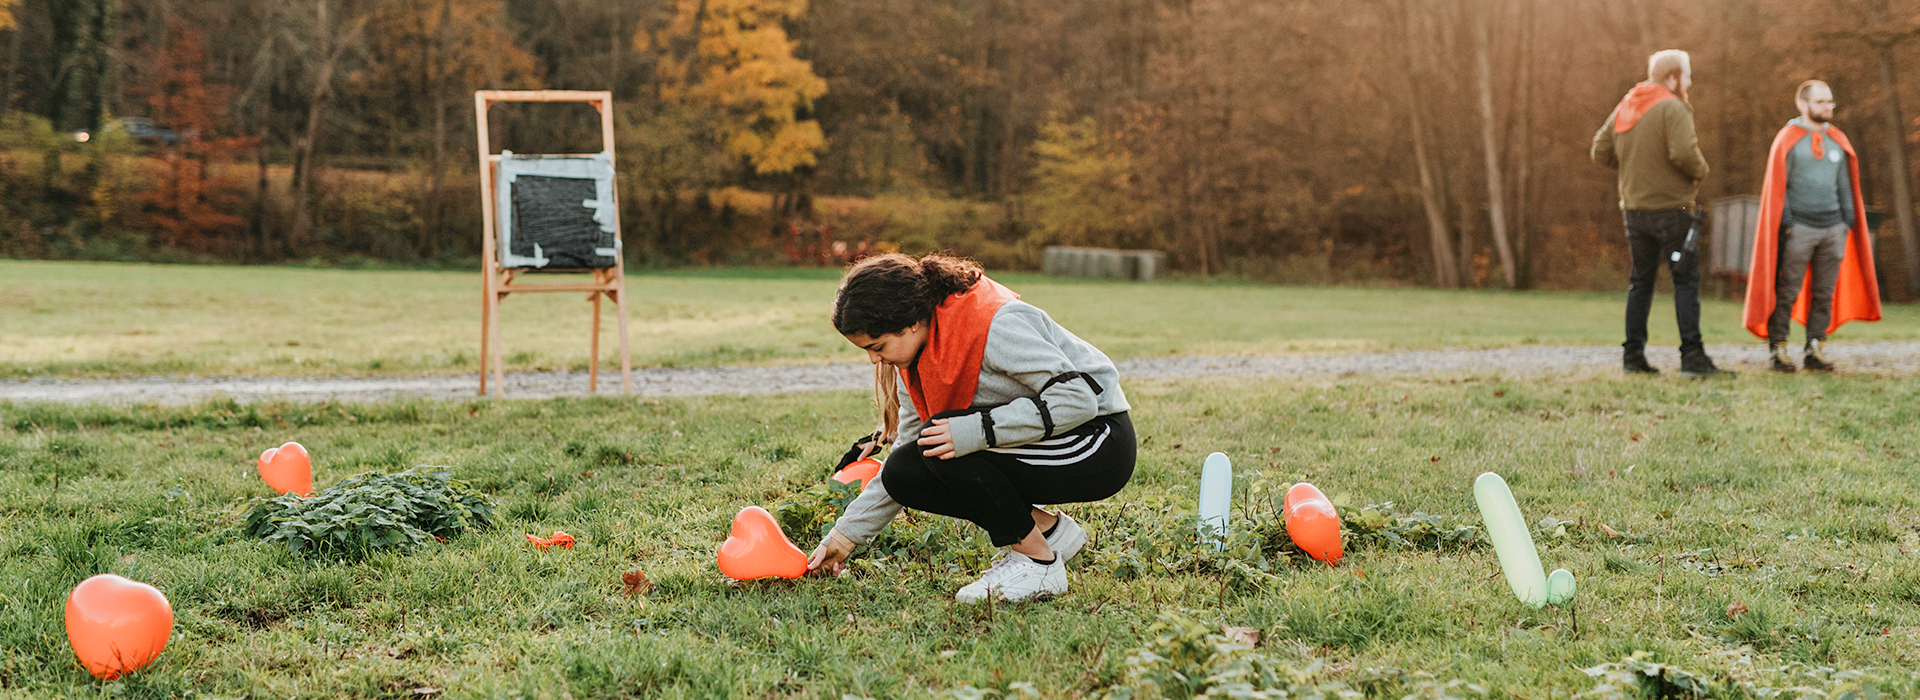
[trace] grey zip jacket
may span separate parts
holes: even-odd
[[[1013,299],[998,309],[990,326],[980,375],[970,412],[949,418],[956,456],[1000,448],[1011,448],[1067,432],[1097,417],[1129,411],[1114,363],[1102,352],[1059,325],[1041,309]],[[833,532],[857,546],[865,543],[895,518],[902,507],[886,493],[884,468],[836,522]],[[903,381],[899,384],[900,424],[894,450],[920,450],[916,442],[924,422],[915,410]]]

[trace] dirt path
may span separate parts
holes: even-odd
[[[36,379],[0,382],[0,401],[86,403],[92,402],[181,404],[225,395],[239,401],[374,401],[397,398],[462,399],[476,396],[476,374],[438,376],[293,378],[277,377],[155,377],[103,380]],[[1202,377],[1272,377],[1357,374],[1412,374],[1455,372],[1523,374],[1610,371],[1618,368],[1620,349],[1614,346],[1594,347],[1528,347],[1482,350],[1453,350],[1355,354],[1242,357],[1175,357],[1125,360],[1119,364],[1123,378],[1163,380]],[[635,394],[650,397],[765,394],[864,388],[872,375],[866,365],[838,364],[776,367],[675,368],[634,371]],[[1830,346],[1832,359],[1846,372],[1906,376],[1920,373],[1920,341],[1841,343]],[[505,390],[511,398],[545,398],[588,395],[585,372],[510,372]],[[1744,372],[1765,372],[1765,346],[1749,344],[1708,347],[1721,367]],[[1670,373],[1677,368],[1677,353],[1670,347],[1652,352],[1655,365]],[[617,396],[620,392],[619,374],[602,372],[598,395]]]

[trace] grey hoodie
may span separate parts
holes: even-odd
[[[1014,299],[998,309],[989,329],[979,381],[971,406],[976,411],[949,419],[957,457],[987,449],[1010,448],[1066,432],[1097,417],[1129,411],[1114,363],[1096,348],[1066,330],[1038,308]],[[885,490],[883,469],[837,521],[833,529],[856,545],[863,544],[887,525],[902,508]],[[902,382],[899,386],[900,424],[894,450],[918,450],[917,440],[923,424]]]

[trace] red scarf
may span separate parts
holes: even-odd
[[[927,342],[915,364],[899,371],[918,415],[925,421],[938,413],[970,407],[977,387],[991,324],[997,312],[1007,302],[1020,296],[1001,284],[982,276],[974,286],[965,291],[951,295],[936,307],[930,322]]]
[[[1626,94],[1616,108],[1614,120],[1614,133],[1623,133],[1634,127],[1638,122],[1652,107],[1669,99],[1679,98],[1661,83],[1643,82],[1636,85],[1630,92]]]

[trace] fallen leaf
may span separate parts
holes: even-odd
[[[1436,455],[1430,457],[1430,462],[1437,463],[1441,461],[1441,457]]]
[[[943,659],[950,658],[958,654],[958,650],[944,650],[939,653],[939,657]]]
[[[620,575],[623,583],[622,594],[627,597],[632,597],[636,595],[645,595],[651,591],[654,585],[643,571],[637,569]]]
[[[1223,634],[1229,639],[1243,643],[1251,647],[1257,646],[1261,635],[1261,630],[1257,628],[1247,627],[1222,626]]]
[[[434,696],[443,693],[442,689],[430,687],[416,687],[411,690],[412,694],[416,696]]]
[[[1726,612],[1727,618],[1736,618],[1750,611],[1742,602],[1736,601],[1727,606]]]
[[[1615,530],[1606,524],[1602,523],[1598,527],[1607,535],[1613,537],[1625,537],[1621,533]]]

